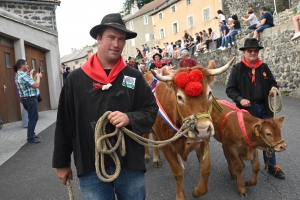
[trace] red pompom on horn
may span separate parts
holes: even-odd
[[[201,82],[201,81],[203,77],[203,75],[201,71],[199,70],[194,70],[190,72],[189,75],[191,82]]]
[[[190,77],[188,73],[186,72],[181,72],[179,73],[175,76],[174,81],[176,84],[178,86],[182,88],[184,88],[187,84],[188,83],[190,82]]]
[[[185,87],[185,91],[187,95],[192,96],[198,96],[203,90],[202,84],[199,82],[189,82]]]

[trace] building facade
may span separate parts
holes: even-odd
[[[6,123],[21,120],[21,105],[18,101],[14,81],[14,77],[15,73],[13,67],[16,61],[21,58],[25,58],[30,68],[38,71],[40,68],[43,75],[40,85],[40,92],[43,100],[39,104],[39,111],[49,110],[57,108],[61,86],[61,81],[59,57],[58,38],[58,33],[55,29],[45,27],[34,22],[24,16],[19,16],[15,14],[14,1],[0,1],[0,5],[11,9],[5,10],[0,8],[0,87],[4,89],[0,89],[0,114],[5,124]],[[47,5],[48,6],[57,7],[61,2],[52,0],[54,1],[35,1],[31,5],[30,1],[23,1],[23,3],[16,3],[16,7],[22,10],[21,14],[27,9],[22,6],[36,6],[40,8]],[[37,5],[41,2],[41,6]],[[43,3],[50,3],[48,5]]]

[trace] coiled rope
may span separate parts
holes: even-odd
[[[272,96],[270,94],[268,97],[268,104],[270,109],[273,113],[273,118],[275,119],[276,117],[276,113],[280,112],[282,108],[283,103],[282,102],[282,96],[279,90],[275,87],[274,86],[272,90],[273,94],[273,98],[274,100],[272,106],[271,100]],[[285,141],[283,140],[281,140],[275,144],[272,145],[270,144],[261,136],[261,137],[263,140],[268,146],[266,152],[267,161],[265,164],[265,168],[263,169],[267,170],[268,168],[268,164],[270,159],[275,152],[275,146]],[[276,109],[277,103],[277,94],[279,98],[279,105]]]
[[[126,153],[124,133],[141,145],[150,147],[155,148],[159,148],[168,144],[176,140],[194,128],[194,124],[197,122],[197,118],[194,116],[188,117],[190,118],[185,119],[184,123],[178,132],[171,138],[167,140],[161,141],[155,141],[147,139],[141,136],[136,134],[129,130],[124,127],[120,128],[116,128],[114,132],[110,133],[106,133],[105,128],[108,122],[107,116],[112,112],[107,110],[97,122],[95,129],[95,162],[96,172],[100,180],[104,182],[111,182],[115,180],[119,175],[121,170],[121,166],[120,161],[116,152],[115,152],[117,148],[119,148],[121,156],[124,156]],[[111,175],[107,174],[105,169],[104,158],[105,153],[106,154],[110,155],[115,164],[116,168],[115,173]],[[116,135],[117,139],[115,146],[112,146],[108,138]],[[99,166],[101,162],[101,173]],[[147,144],[150,142],[152,144]]]

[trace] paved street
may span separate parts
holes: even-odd
[[[43,142],[39,144],[26,144],[15,154],[0,166],[0,199],[7,200],[45,200],[68,199],[67,188],[61,184],[54,171],[51,167],[51,163],[53,147],[53,135],[55,127],[54,123],[38,135],[43,137]],[[273,177],[264,171],[262,165],[257,186],[247,187],[248,200],[274,200],[278,199],[289,200],[295,200],[300,199],[300,171],[299,166],[300,160],[299,156],[300,126],[300,100],[283,96],[283,109],[277,116],[285,115],[285,119],[283,123],[282,136],[287,144],[287,151],[277,154],[277,164],[281,166],[285,172],[286,180],[280,180]],[[240,199],[237,192],[236,181],[232,180],[227,169],[227,164],[222,151],[221,144],[212,139],[210,143],[212,168],[209,183],[209,190],[207,194],[199,199],[211,200],[222,199]],[[163,167],[158,169],[153,168],[151,162],[147,163],[148,172],[146,173],[147,189],[147,200],[171,200],[175,199],[175,182],[170,168],[162,153]],[[199,165],[194,152],[188,156],[188,162],[184,162],[187,174],[184,180],[185,191],[188,200],[193,200],[192,191],[199,181]],[[216,83],[212,88],[216,97],[220,99],[228,99],[224,92],[225,86]],[[75,173],[72,183],[75,199],[81,199],[78,181]],[[244,181],[250,177],[251,169],[250,161],[246,163],[243,174]],[[261,162],[262,164],[262,152],[259,152]]]

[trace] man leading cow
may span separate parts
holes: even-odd
[[[259,58],[259,50],[265,48],[260,46],[257,40],[253,38],[249,38],[245,40],[244,47],[240,48],[244,55],[240,62],[233,66],[229,79],[227,84],[226,91],[227,96],[233,100],[238,108],[244,109],[249,111],[249,113],[256,117],[263,119],[268,117],[272,117],[272,113],[268,105],[268,95],[274,95],[272,90],[274,87],[278,88],[277,82],[274,77],[267,64],[262,62]],[[283,171],[276,163],[276,158],[274,153],[269,161],[268,166],[268,172],[275,177],[280,179],[284,179],[285,175]],[[263,150],[263,156],[265,164],[267,161],[266,152]]]

